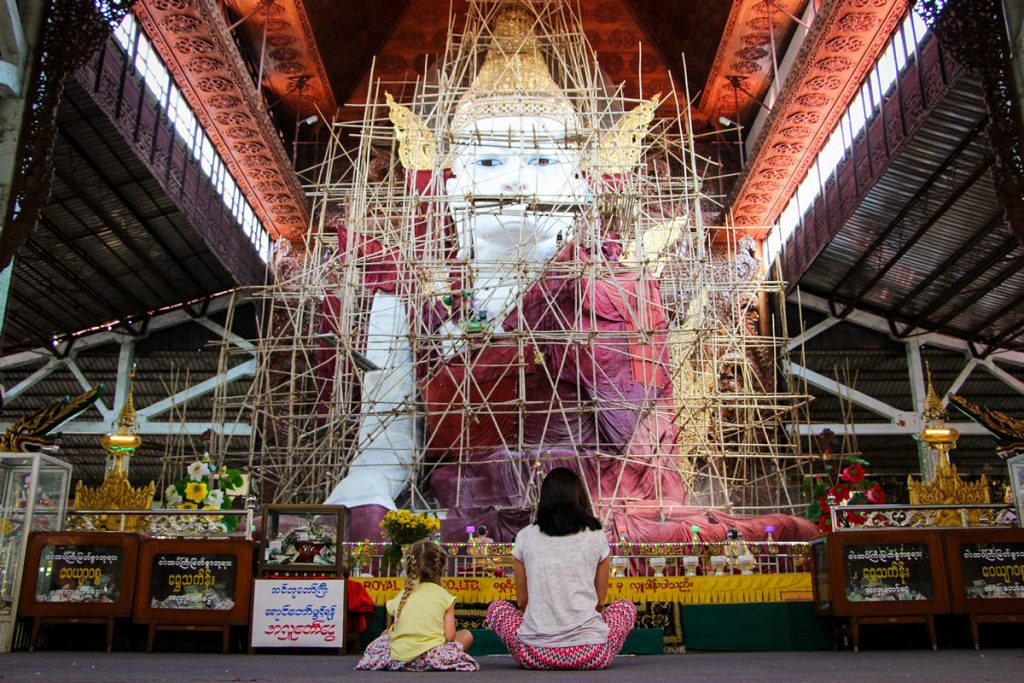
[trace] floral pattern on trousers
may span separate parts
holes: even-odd
[[[360,661],[355,668],[359,670],[400,671],[479,671],[479,663],[464,651],[461,644],[454,642],[447,642],[431,649],[407,663],[391,658],[390,637],[388,633],[384,633],[368,645]]]
[[[627,636],[633,629],[637,614],[635,605],[629,600],[618,600],[606,606],[602,613],[602,618],[609,627],[608,641],[604,643],[561,647],[534,647],[521,642],[518,633],[524,617],[517,607],[506,601],[495,601],[487,607],[487,623],[497,636],[502,640],[517,663],[523,668],[551,670],[586,670],[607,668],[622,649]]]

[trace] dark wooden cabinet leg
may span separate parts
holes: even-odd
[[[38,641],[42,626],[41,617],[34,617],[33,619],[29,644],[29,652],[34,651]]]
[[[851,635],[854,652],[859,652],[859,622],[858,617],[855,616],[850,618],[851,628]]]

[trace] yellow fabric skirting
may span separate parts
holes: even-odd
[[[673,602],[687,604],[725,604],[811,600],[811,576],[808,572],[743,576],[723,576],[610,578],[608,600],[628,599],[634,602]],[[489,603],[495,600],[512,600],[516,597],[513,578],[492,578],[448,577],[443,580],[444,587],[457,597],[458,603],[469,604]],[[390,577],[386,578],[361,578],[351,579],[362,584],[379,607],[398,593],[404,585],[404,579]]]

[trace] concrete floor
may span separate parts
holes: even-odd
[[[450,680],[495,683],[542,680],[607,681],[706,681],[790,683],[797,681],[867,683],[919,682],[923,683],[1024,682],[1024,649],[997,649],[978,652],[971,650],[849,652],[741,653],[702,653],[618,658],[609,670],[594,672],[537,672],[520,670],[508,656],[482,657],[480,672],[453,674],[423,674],[427,681]],[[416,674],[365,672],[352,670],[358,657],[296,654],[221,655],[215,654],[41,651],[0,654],[0,682],[32,682],[118,683],[253,682],[291,681],[303,683],[349,681],[410,681],[418,678]]]

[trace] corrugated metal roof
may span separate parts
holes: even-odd
[[[969,74],[954,87],[867,196],[844,227],[820,255],[800,282],[801,287],[841,302],[851,302],[905,324],[920,318],[918,325],[967,338],[973,330],[975,340],[989,340],[1024,319],[1024,306],[1003,316],[998,314],[1024,297],[1024,272],[1015,261],[1024,258],[1024,249],[1009,226],[1002,224],[1002,210],[995,195],[989,162],[992,154],[987,136],[981,132],[952,159],[930,187],[924,186],[987,115],[980,82]],[[1001,343],[1012,347],[1024,341],[1024,329]],[[927,225],[922,238],[906,249],[914,232]],[[884,240],[879,238],[902,212],[903,218]],[[956,192],[961,193],[944,212],[939,209]],[[873,246],[875,251],[857,268],[853,268]],[[883,267],[889,270],[872,285]]]
[[[41,221],[16,259],[3,344],[4,351],[43,345],[51,336],[73,332],[232,288],[235,284],[231,276],[107,118],[71,78],[57,116],[59,133],[54,153],[56,173],[51,198],[44,207]]]

